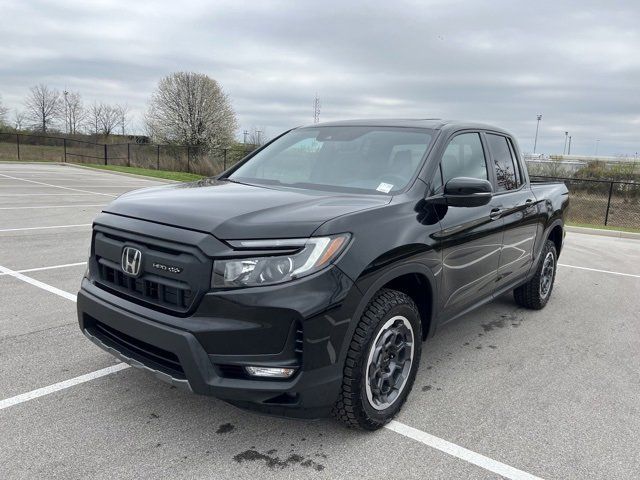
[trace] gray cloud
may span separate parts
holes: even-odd
[[[538,150],[552,154],[562,150],[565,129],[573,133],[573,152],[591,155],[599,138],[601,154],[632,154],[640,149],[640,4],[636,1],[517,2],[508,0],[491,2],[453,1],[352,2],[262,1],[107,2],[10,0],[4,5],[0,38],[0,92],[8,106],[20,108],[29,86],[43,81],[55,87],[79,90],[87,101],[98,100],[129,103],[140,122],[148,96],[161,76],[180,69],[204,72],[219,80],[231,97],[243,129],[254,125],[265,127],[272,136],[289,127],[311,122],[313,95],[318,92],[322,101],[322,120],[369,117],[436,117],[466,119],[495,123],[516,133],[525,151],[532,148],[536,114],[543,113]]]

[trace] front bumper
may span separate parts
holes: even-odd
[[[317,275],[279,286],[210,293],[205,296],[197,310],[190,317],[174,317],[128,301],[101,289],[85,278],[79,293],[77,305],[80,328],[92,342],[128,364],[152,373],[161,380],[198,394],[211,395],[239,406],[279,415],[302,417],[316,417],[326,415],[338,394],[342,378],[341,350],[349,343],[344,341],[352,315],[360,299],[359,291],[338,268],[333,267]],[[281,366],[295,366],[299,369],[291,379],[283,380],[251,378],[244,373],[244,365]]]

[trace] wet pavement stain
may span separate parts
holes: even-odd
[[[277,450],[273,449],[266,452],[267,453],[262,453],[252,448],[236,455],[232,458],[238,463],[242,463],[246,461],[264,461],[267,467],[271,469],[284,469],[296,465],[300,465],[306,468],[310,468],[319,471],[326,469],[324,465],[313,460],[294,453],[283,459],[273,455]]]
[[[235,427],[233,424],[229,423],[224,423],[226,424],[221,424],[216,431],[217,434],[225,434],[231,432]]]
[[[485,333],[488,332],[492,331],[496,328],[504,328],[504,324],[505,322],[503,318],[495,320],[485,324],[481,324],[482,327]]]
[[[432,386],[431,385],[427,385],[422,387],[422,391],[424,392],[428,391],[432,389]]]
[[[151,412],[148,418],[150,419],[146,421],[146,424],[150,424],[152,420],[155,420],[160,418],[160,415],[157,414],[153,412]]]

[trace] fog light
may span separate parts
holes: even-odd
[[[279,367],[275,368],[271,367],[248,366],[244,368],[248,374],[252,376],[260,377],[279,378],[288,378],[292,376],[295,372],[297,368],[285,367]]]

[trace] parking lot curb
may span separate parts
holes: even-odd
[[[616,238],[633,239],[640,240],[640,233],[628,232],[616,230],[611,230],[592,228],[583,227],[579,227],[567,225],[565,229],[569,232],[612,237]]]

